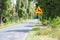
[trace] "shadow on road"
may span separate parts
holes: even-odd
[[[31,25],[27,25],[24,27],[34,27]]]
[[[31,30],[26,29],[24,30],[9,30],[4,32],[22,32],[26,33],[30,31]]]

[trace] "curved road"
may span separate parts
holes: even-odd
[[[31,19],[33,20],[29,20],[28,22],[25,22],[21,24],[19,24],[5,28],[4,29],[0,29],[0,40],[25,40],[26,36],[27,36],[29,31],[31,30],[38,20],[39,19]]]

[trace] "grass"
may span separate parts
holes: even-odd
[[[28,19],[23,19],[21,18],[20,20],[16,22],[11,22],[13,23],[9,22],[1,24],[0,25],[0,29],[1,29],[14,25],[22,23],[28,21]]]
[[[31,31],[29,33],[26,39],[27,40],[60,40],[60,28],[53,29],[53,28],[46,26],[40,25],[39,27],[35,25]]]
[[[60,40],[60,28],[56,28],[58,29],[52,30],[51,34],[48,35],[52,37],[54,38],[55,37],[59,39],[57,40]]]
[[[38,30],[39,30],[38,27],[35,26],[35,27],[33,27],[33,29],[29,32],[29,35],[28,35],[26,40],[36,40],[39,39],[39,36],[36,35],[38,33],[38,34],[40,34],[38,33],[39,32]],[[36,36],[35,35],[36,35]]]

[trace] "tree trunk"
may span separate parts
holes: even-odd
[[[2,14],[0,14],[0,24],[2,24]]]

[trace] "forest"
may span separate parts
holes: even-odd
[[[10,23],[15,22],[16,22],[20,20],[20,18],[27,19],[32,18],[34,14],[34,12],[33,14],[34,8],[32,2],[29,1],[31,0],[25,0],[27,1],[22,0],[18,0],[14,1],[17,3],[12,2],[12,0],[0,0],[0,24],[3,23],[12,22]]]

